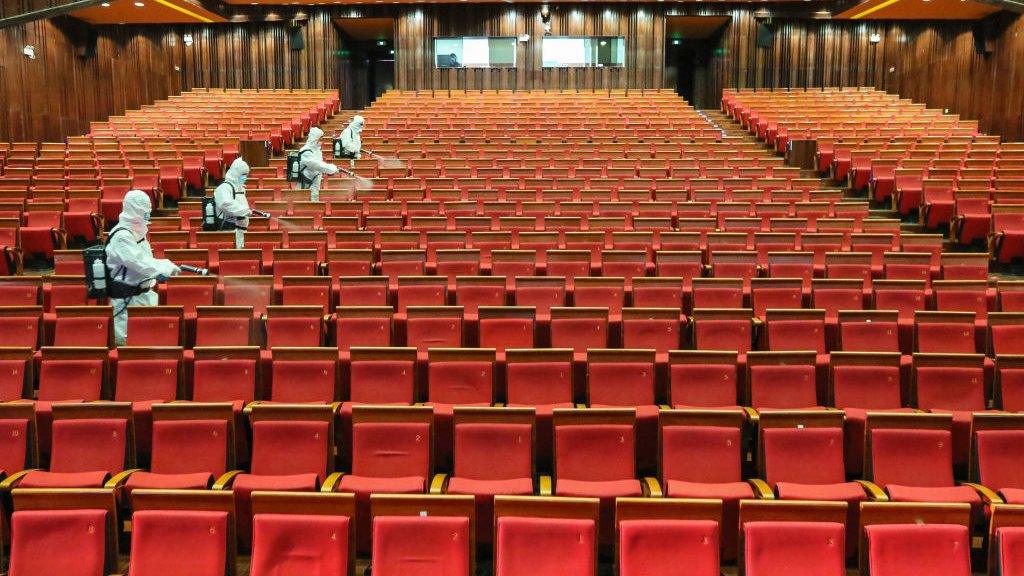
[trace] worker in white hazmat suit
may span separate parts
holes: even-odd
[[[143,191],[131,190],[125,196],[118,222],[108,235],[105,251],[111,281],[108,287],[114,318],[115,344],[119,346],[125,345],[127,334],[128,306],[154,306],[158,304],[158,296],[154,289],[157,282],[180,273],[181,269],[169,260],[155,258],[151,247],[146,238],[152,206],[149,198]]]
[[[342,152],[340,157],[355,160],[360,159],[362,150],[361,133],[365,125],[365,121],[363,117],[359,115],[355,115],[352,120],[340,134]]]
[[[244,235],[249,223],[249,217],[252,213],[245,194],[246,190],[245,185],[250,170],[248,164],[240,158],[236,158],[225,174],[224,181],[215,189],[214,196],[217,217],[222,221],[221,230],[235,230],[236,248],[244,248]]]
[[[310,129],[306,144],[299,150],[299,164],[302,184],[308,186],[311,192],[311,201],[318,202],[320,189],[323,175],[335,175],[340,171],[336,165],[324,161],[321,146],[321,140],[324,134],[320,128],[314,127]]]

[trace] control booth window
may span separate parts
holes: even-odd
[[[625,38],[615,36],[587,37],[549,36],[542,39],[542,66],[546,68],[597,67],[622,67],[625,63]]]
[[[516,37],[449,37],[449,38],[434,38],[435,67],[440,68],[493,68],[516,67]]]

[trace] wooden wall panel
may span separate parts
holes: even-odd
[[[103,119],[181,91],[180,76],[173,67],[180,63],[180,41],[171,30],[153,27],[136,29],[121,27],[100,27],[95,56],[86,59],[77,56],[75,39],[80,37],[82,24],[67,18],[51,19],[0,29],[0,141],[34,140],[39,141],[58,141],[67,136],[86,133],[90,121]],[[36,59],[31,60],[21,54],[24,45],[35,46]]]
[[[562,89],[601,90],[610,86],[636,88],[662,85],[664,61],[664,11],[659,6],[631,4],[565,4],[552,6],[550,22],[552,35],[619,35],[627,37],[627,66],[621,69],[542,69],[541,39],[545,33],[537,4],[467,4],[449,5],[428,4],[397,7],[389,12],[397,21],[397,84],[399,88],[414,90],[481,90],[508,89],[525,90]],[[446,36],[518,36],[529,33],[531,40],[517,45],[517,66],[513,69],[434,69],[432,38]],[[373,12],[365,10],[367,17]]]
[[[857,22],[775,17],[771,22],[774,32],[772,47],[757,47],[755,7],[790,13],[807,7],[803,2],[795,4],[552,4],[551,33],[557,35],[621,35],[627,38],[626,68],[545,70],[541,66],[541,38],[545,35],[537,4],[431,4],[304,7],[305,22],[299,31],[306,45],[300,52],[288,49],[288,21],[296,8],[274,7],[258,9],[277,21],[204,26],[144,27],[100,27],[97,57],[86,59],[75,57],[74,46],[80,25],[64,17],[0,30],[0,140],[53,140],[86,131],[88,123],[193,87],[252,88],[338,88],[340,80],[342,41],[331,20],[338,17],[389,17],[395,19],[396,84],[400,89],[421,90],[603,90],[609,87],[637,89],[663,87],[675,77],[665,75],[665,20],[668,15],[727,15],[731,20],[711,42],[713,52],[698,100],[714,106],[723,88],[813,89],[825,86],[873,86],[981,121],[982,129],[1012,140],[1024,139],[1024,17],[1012,14],[997,15],[994,52],[987,55],[975,52],[970,22]],[[530,34],[530,42],[519,43],[515,69],[438,70],[433,67],[432,38],[438,36]],[[34,44],[39,58],[30,61],[19,54],[23,45]],[[183,46],[186,32],[194,38],[192,46]],[[881,42],[870,43],[872,32],[880,33]]]
[[[716,101],[723,88],[812,89],[824,86],[872,86],[980,121],[981,129],[1009,140],[1024,140],[1024,16],[1005,12],[996,16],[994,51],[988,55],[975,51],[971,22],[863,22],[784,18],[770,20],[775,33],[772,47],[756,47],[756,21],[753,8],[689,5],[667,8],[668,15],[729,15],[732,19],[719,35],[713,60],[714,78],[708,78],[701,98],[706,102]],[[880,43],[870,43],[870,34],[879,33]]]

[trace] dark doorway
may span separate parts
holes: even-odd
[[[710,72],[709,65],[714,46],[710,40],[688,40],[677,39],[670,40],[666,50],[667,66],[674,65],[676,72],[676,92],[697,108],[705,108],[709,105],[703,100],[706,100],[705,80]]]
[[[385,91],[394,87],[395,79],[395,71],[394,20],[390,18],[340,18],[335,20],[340,36],[340,49],[338,55],[341,106],[345,109],[362,109],[367,107]]]
[[[714,53],[720,41],[721,29],[729,20],[729,16],[669,16],[666,21],[665,72],[665,87],[673,88],[694,107],[700,109],[717,106],[719,95],[713,93],[714,86],[712,65]]]

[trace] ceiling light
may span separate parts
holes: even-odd
[[[100,5],[105,8],[106,8],[110,7],[110,3],[108,2],[104,2]]]
[[[133,3],[135,7],[144,7],[144,3],[139,1],[137,1]]]

